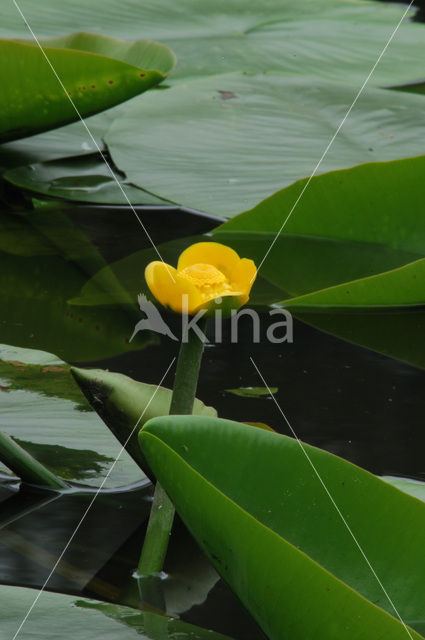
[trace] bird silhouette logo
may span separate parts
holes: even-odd
[[[173,333],[163,319],[160,313],[154,304],[146,298],[145,294],[138,294],[138,300],[139,306],[141,310],[147,317],[139,321],[136,325],[130,339],[130,343],[139,331],[148,330],[153,331],[160,334],[165,335],[174,340],[177,341],[178,339]]]

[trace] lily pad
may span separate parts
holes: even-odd
[[[121,176],[118,172],[114,171],[115,179],[99,153],[80,156],[73,156],[42,163],[38,163],[24,166],[7,171],[2,177],[16,186],[41,194],[56,198],[62,198],[77,201],[126,205],[129,201],[133,204],[163,205],[165,201],[143,190],[132,185]]]
[[[192,80],[170,88],[165,99],[162,92],[155,91],[129,106],[121,118],[115,119],[104,138],[116,166],[136,185],[172,202],[229,218],[254,205],[280,188],[310,174],[336,130],[353,99],[353,88],[347,85],[276,74],[248,75],[234,73]],[[422,96],[366,88],[320,167],[321,172],[349,167],[362,163],[394,159],[423,153],[422,138],[425,132]],[[233,97],[224,99],[231,92]]]
[[[195,0],[182,0],[177,4],[171,0],[158,0],[154,3],[140,3],[135,0],[122,0],[118,11],[115,0],[95,0],[88,6],[85,0],[75,0],[58,13],[54,0],[40,0],[36,3],[28,0],[22,4],[22,10],[37,37],[60,36],[71,31],[87,30],[122,38],[139,38],[142,30],[143,37],[164,42],[176,52],[179,61],[175,75],[181,77],[213,75],[235,70],[263,72],[273,70],[352,83],[354,91],[360,87],[404,12],[406,8],[362,0],[305,0],[301,3],[290,0],[266,0],[260,4],[248,3],[243,0],[208,0],[201,5]],[[405,20],[369,81],[376,86],[413,81],[423,78],[422,54],[425,41],[425,27]],[[12,3],[4,7],[0,32],[6,37],[29,37],[28,31]]]
[[[176,619],[125,607],[91,600],[83,600],[64,594],[51,593],[44,591],[19,632],[19,637],[23,640],[31,640],[39,636],[50,640],[57,637],[58,631],[54,627],[54,621],[60,621],[60,640],[87,640],[87,636],[95,638],[101,637],[105,640],[172,640],[176,638],[183,640],[230,640],[227,636],[203,629]],[[12,638],[17,631],[20,625],[37,596],[37,590],[18,587],[0,586],[0,595],[3,605],[0,617],[0,625],[5,636]]]
[[[119,444],[88,404],[71,377],[70,367],[52,355],[38,351],[14,348],[2,344],[0,366],[0,386],[2,398],[2,412],[0,422],[0,429],[12,436],[38,460],[53,472],[67,480],[98,486],[108,473],[121,448]],[[126,452],[122,453],[105,486],[122,486],[143,479],[144,475]]]
[[[230,389],[226,389],[225,391],[232,394],[240,397],[249,398],[260,398],[265,396],[267,397],[278,392],[278,387],[272,387],[268,388],[262,387],[240,387],[242,388]]]

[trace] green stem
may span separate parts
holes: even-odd
[[[161,486],[158,482],[155,489],[153,502],[144,543],[138,567],[139,575],[146,576],[158,573],[162,570],[174,517],[174,506]],[[188,415],[192,414],[204,344],[198,335],[194,331],[187,333],[187,340],[181,343],[178,359],[170,408],[170,415]],[[206,320],[204,317],[198,324],[202,332],[205,328]]]
[[[56,476],[35,459],[13,439],[5,433],[0,431],[0,460],[24,482],[33,484],[47,488],[57,490],[69,489],[69,485]]]
[[[192,414],[198,381],[199,373],[202,358],[204,343],[193,330],[192,333],[188,333],[186,342],[181,343],[178,359],[170,408],[169,415],[188,415]],[[204,333],[206,322],[205,317],[199,323],[200,330]]]

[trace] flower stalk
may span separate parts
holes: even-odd
[[[157,483],[155,490],[153,502],[144,543],[138,567],[138,574],[142,577],[157,574],[162,570],[167,549],[175,512],[174,507],[161,485]],[[188,332],[186,341],[181,342],[170,408],[170,415],[188,415],[192,414],[204,344],[200,336],[193,330]],[[206,319],[202,318],[198,325],[202,333],[205,329]]]

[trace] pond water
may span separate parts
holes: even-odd
[[[246,399],[233,390],[264,386],[250,359],[255,361],[269,386],[277,388],[276,397],[299,438],[341,456],[377,474],[424,479],[423,453],[425,406],[423,399],[424,371],[333,337],[295,319],[293,343],[271,344],[263,338],[271,321],[265,310],[261,317],[261,343],[254,343],[250,318],[243,319],[238,344],[232,344],[227,326],[221,344],[207,344],[198,387],[198,398],[217,408],[219,415],[241,421],[264,422],[279,432],[292,435],[269,394]],[[177,351],[177,343],[165,337],[138,337],[139,343],[127,344],[139,315],[136,307],[127,304],[89,307],[75,305],[75,312],[62,314],[66,300],[78,298],[88,279],[102,268],[109,278],[108,265],[150,248],[137,217],[125,208],[57,205],[29,212],[21,203],[0,214],[1,269],[5,276],[0,292],[2,312],[0,331],[0,343],[46,351],[80,366],[106,368],[157,385]],[[137,584],[131,573],[136,567],[153,488],[145,478],[128,487],[102,490],[46,588],[138,606]],[[94,494],[94,489],[81,489],[59,496],[27,487],[20,488],[7,474],[1,477],[2,520],[0,526],[0,583],[39,587],[43,584]],[[265,637],[198,550],[182,523],[177,520],[166,562],[163,586],[167,610],[190,622],[225,633],[236,639],[253,640]],[[161,242],[208,233],[220,220],[171,208],[137,209],[154,242]],[[177,318],[168,316],[171,328],[178,333]],[[134,279],[142,284],[142,266]],[[163,384],[172,386],[172,373]]]

